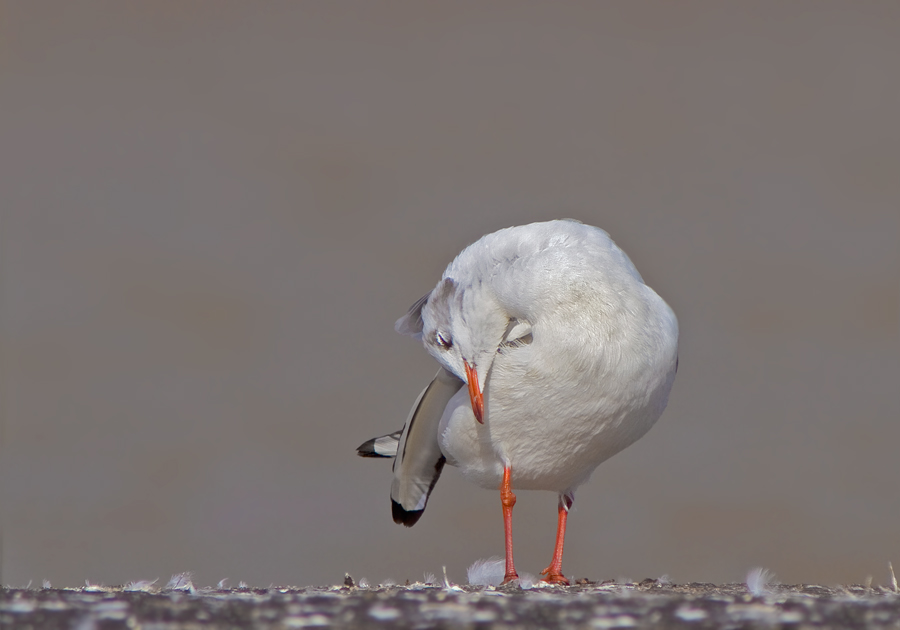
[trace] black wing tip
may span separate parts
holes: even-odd
[[[364,457],[381,458],[390,458],[390,456],[377,452],[375,443],[378,438],[373,438],[368,440],[356,448],[358,456]]]
[[[425,509],[409,511],[404,509],[399,503],[392,499],[392,516],[395,523],[403,525],[407,527],[412,527],[421,517]]]

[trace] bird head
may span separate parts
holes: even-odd
[[[427,350],[448,370],[467,383],[473,412],[478,422],[483,423],[484,417],[483,393],[494,359],[507,331],[510,320],[488,287],[479,282],[463,284],[451,278],[444,278],[429,295],[418,302],[405,317],[398,320],[396,328],[400,332],[420,336]]]

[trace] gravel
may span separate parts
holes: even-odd
[[[0,625],[4,630],[22,628],[77,628],[81,630],[116,628],[167,629],[209,627],[299,628],[304,627],[381,628],[768,628],[900,628],[900,595],[891,588],[856,585],[835,587],[813,585],[769,586],[756,596],[743,584],[669,584],[650,579],[635,583],[596,583],[584,580],[570,587],[546,586],[523,590],[514,585],[499,588],[428,584],[359,588],[348,575],[343,585],[301,588],[285,587],[222,589],[196,589],[189,580],[176,581],[177,589],[140,582],[120,587],[87,586],[79,589],[26,589],[0,588]]]

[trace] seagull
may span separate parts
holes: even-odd
[[[364,442],[356,451],[363,457],[393,457],[392,512],[394,522],[410,527],[420,519],[445,463],[457,467],[466,479],[482,487],[500,491],[505,537],[505,583],[519,579],[513,560],[512,513],[518,489],[554,491],[558,494],[558,525],[552,561],[542,574],[546,583],[569,584],[561,569],[568,512],[573,505],[575,490],[589,479],[596,467],[643,436],[659,418],[666,406],[677,368],[678,323],[674,312],[644,281],[628,257],[603,230],[568,218],[508,228],[489,234],[464,249],[447,267],[439,283],[396,322],[395,330],[418,339],[441,366],[436,376],[417,398],[402,430]]]

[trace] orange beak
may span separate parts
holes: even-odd
[[[475,369],[469,365],[467,361],[463,361],[468,385],[468,390],[474,414],[476,419],[479,423],[483,424],[483,396],[480,390],[477,373]]]

